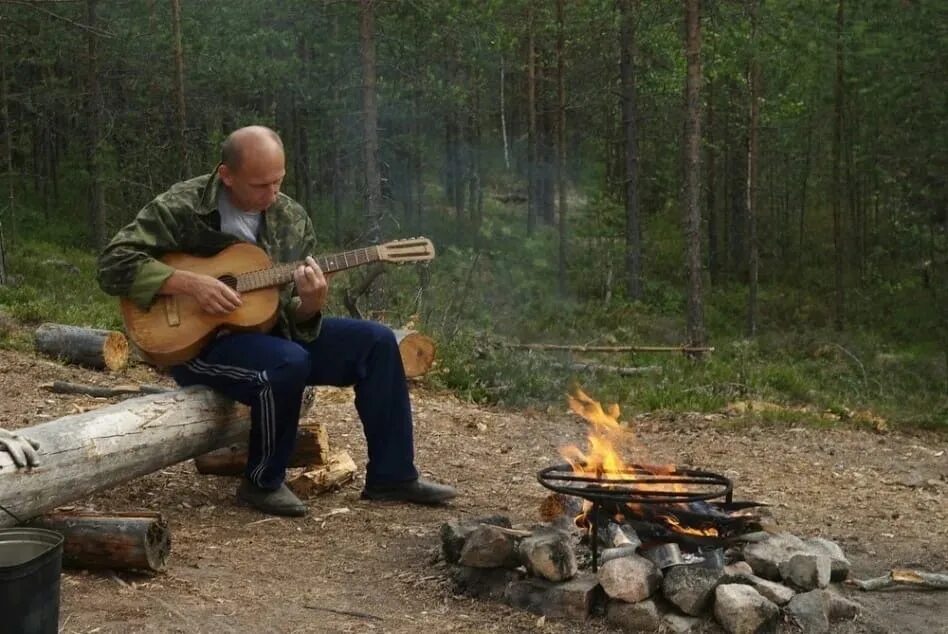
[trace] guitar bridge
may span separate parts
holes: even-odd
[[[174,327],[180,326],[181,322],[177,299],[174,295],[164,297],[164,306],[167,326]]]

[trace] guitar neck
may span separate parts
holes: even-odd
[[[282,285],[292,281],[294,271],[305,262],[298,261],[277,265],[269,268],[237,275],[237,291],[243,292]],[[324,256],[314,256],[315,260],[324,273],[331,273],[379,261],[379,250],[375,245],[362,248]]]

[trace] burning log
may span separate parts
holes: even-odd
[[[68,416],[18,430],[19,434],[39,442],[41,466],[26,470],[17,468],[7,452],[0,452],[0,526],[10,526],[86,496],[245,438],[250,426],[248,409],[215,394],[207,388],[192,387],[167,393],[131,399],[96,410]]]
[[[436,355],[436,345],[432,338],[412,330],[394,330],[406,376],[410,378],[417,378],[427,373],[433,365]]]
[[[296,444],[288,465],[292,468],[310,468],[328,464],[330,460],[328,433],[324,425],[317,422],[301,424],[297,431]],[[205,475],[239,476],[244,473],[248,457],[248,450],[245,442],[225,447],[194,458],[194,463],[198,472]]]
[[[103,568],[157,572],[164,570],[171,544],[170,531],[166,522],[160,513],[146,513],[101,514],[97,513],[52,513],[33,520],[29,525],[56,531],[64,536],[63,565],[76,568]]]
[[[129,355],[129,346],[126,337],[120,332],[79,327],[59,324],[44,323],[35,332],[35,347],[41,354],[99,370],[107,369],[111,371],[119,370],[127,366]]]

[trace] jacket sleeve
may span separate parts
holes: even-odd
[[[320,331],[322,316],[318,314],[308,320],[301,322],[297,322],[295,314],[300,302],[296,291],[295,284],[291,283],[282,289],[280,295],[280,313],[279,320],[281,328],[291,339],[309,343],[316,339]],[[290,237],[293,241],[293,260],[302,260],[307,256],[311,255],[315,257],[317,248],[315,230],[309,217],[301,207],[299,207],[299,220],[295,223]]]
[[[167,252],[181,250],[180,219],[160,198],[151,202],[141,210],[133,221],[120,230],[99,256],[97,278],[100,286],[107,294],[129,298],[142,308],[150,306],[163,283],[174,272],[174,268],[157,260]]]

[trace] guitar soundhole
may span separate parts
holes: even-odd
[[[235,276],[228,274],[221,276],[217,279],[225,284],[231,288],[236,290],[237,284],[237,280]]]

